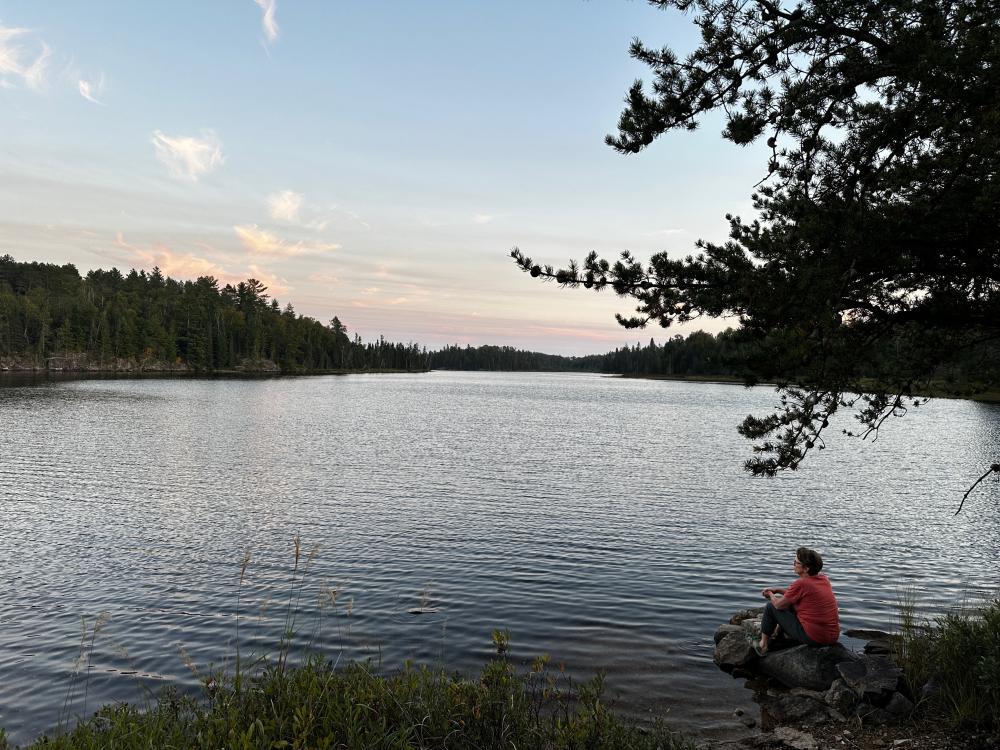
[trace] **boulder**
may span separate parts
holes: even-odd
[[[894,642],[899,637],[885,631],[869,629],[853,629],[845,631],[845,635],[850,638],[854,638],[865,641],[864,653],[868,654],[887,655],[892,653]]]
[[[729,623],[733,625],[740,625],[744,620],[753,619],[758,619],[762,616],[764,609],[763,605],[760,607],[750,608],[740,611],[731,617]]]
[[[862,698],[870,700],[895,691],[902,673],[901,669],[895,665],[889,657],[880,655],[865,654],[852,661],[838,664],[837,668],[844,681]]]
[[[891,639],[880,639],[866,642],[863,650],[865,654],[882,655],[888,655],[892,654],[894,645]]]
[[[803,645],[769,653],[759,660],[757,667],[759,671],[777,680],[789,688],[799,687],[825,692],[841,674],[838,670],[838,665],[855,661],[859,657],[838,643],[830,646],[815,647]]]
[[[789,693],[796,696],[806,697],[821,703],[825,703],[825,692],[821,691],[812,690],[800,687],[796,687],[789,690]]]
[[[837,678],[832,684],[824,696],[825,703],[833,709],[842,714],[847,714],[853,711],[858,702],[858,694],[841,678]]]
[[[743,634],[744,632],[743,628],[739,625],[723,624],[717,630],[714,635],[714,641],[717,645],[722,640],[725,635],[732,633]]]
[[[742,667],[756,657],[751,644],[742,629],[738,629],[738,632],[731,632],[725,633],[715,646],[713,657],[716,664],[725,671],[731,671],[738,667]]]
[[[909,718],[913,713],[915,709],[915,705],[900,692],[894,692],[884,709],[890,714],[901,719]]]
[[[892,634],[886,631],[871,629],[852,629],[844,631],[844,635],[850,638],[867,641],[879,639],[885,639],[890,638]]]
[[[761,706],[762,716],[762,724],[766,727],[790,723],[803,724],[817,724],[829,721],[830,715],[825,703],[807,695],[798,695],[784,691],[769,689],[755,695],[754,699]]]
[[[916,708],[901,684],[902,670],[894,664],[891,657],[896,636],[883,631],[867,630],[849,630],[846,636],[866,641],[865,654],[855,653],[839,643],[824,647],[805,646],[783,638],[772,639],[768,653],[759,658],[752,647],[760,636],[760,616],[763,608],[751,608],[738,613],[715,632],[715,661],[723,670],[748,680],[747,686],[755,691],[754,699],[761,707],[760,725],[772,742],[780,741],[768,732],[775,727],[792,723],[802,727],[831,722],[845,723],[851,721],[872,725],[896,723],[908,719]],[[929,683],[921,692],[935,689]]]
[[[857,708],[856,715],[863,724],[873,726],[881,726],[898,722],[899,718],[890,713],[884,708],[862,703]]]
[[[817,750],[818,746],[815,738],[809,734],[790,727],[779,727],[772,732],[774,737],[782,742],[787,746],[796,750]]]

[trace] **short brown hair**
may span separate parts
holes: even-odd
[[[822,558],[818,552],[809,548],[801,547],[796,550],[796,558],[807,570],[810,576],[816,575],[822,570],[823,564]]]

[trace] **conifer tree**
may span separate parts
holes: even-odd
[[[633,41],[630,54],[650,67],[652,86],[637,81],[629,90],[617,130],[606,143],[626,155],[640,152],[667,131],[695,129],[703,114],[720,109],[727,119],[722,137],[741,147],[754,145],[762,151],[761,181],[751,189],[757,215],[749,221],[731,215],[728,242],[698,241],[697,254],[681,259],[660,252],[644,263],[626,252],[613,264],[594,253],[561,269],[537,264],[516,248],[511,253],[524,272],[568,286],[607,289],[639,302],[634,315],[617,317],[626,328],[688,321],[703,317],[737,316],[745,336],[755,341],[754,378],[777,380],[782,387],[781,406],[775,413],[745,419],[739,430],[757,443],[746,468],[758,476],[796,467],[811,450],[824,447],[823,432],[837,409],[853,406],[863,436],[875,435],[887,419],[923,402],[914,394],[932,392],[948,363],[980,356],[978,384],[995,387],[999,381],[995,344],[1000,335],[1000,20],[993,0],[808,0],[794,4],[777,0],[650,0],[652,4],[687,12],[702,34],[699,46],[686,56]]]

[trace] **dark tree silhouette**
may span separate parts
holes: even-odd
[[[652,0],[652,4],[687,11],[701,31],[701,45],[685,57],[634,40],[630,54],[650,67],[654,79],[651,88],[638,81],[629,90],[617,133],[606,142],[626,155],[640,152],[666,131],[695,128],[702,114],[721,109],[727,118],[723,137],[741,146],[762,145],[762,180],[752,189],[757,216],[749,223],[730,215],[730,240],[721,244],[699,240],[698,254],[680,259],[659,252],[644,264],[626,252],[613,264],[594,253],[561,269],[537,264],[515,247],[511,255],[530,275],[573,287],[608,289],[638,301],[635,316],[617,316],[626,328],[688,321],[703,316],[737,316],[744,336],[755,343],[751,378],[775,380],[782,386],[781,406],[774,414],[747,418],[738,429],[757,444],[745,468],[759,476],[795,468],[812,449],[824,446],[822,433],[838,408],[853,407],[863,436],[875,436],[886,419],[922,402],[913,394],[938,388],[942,364],[979,359],[976,378],[982,387],[1000,383],[995,346],[1000,330],[1000,22],[993,0],[813,0],[792,4],[762,0]]]

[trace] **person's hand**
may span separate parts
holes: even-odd
[[[774,593],[772,589],[768,588],[767,588],[762,591],[762,596],[766,599],[770,599],[773,594]]]

